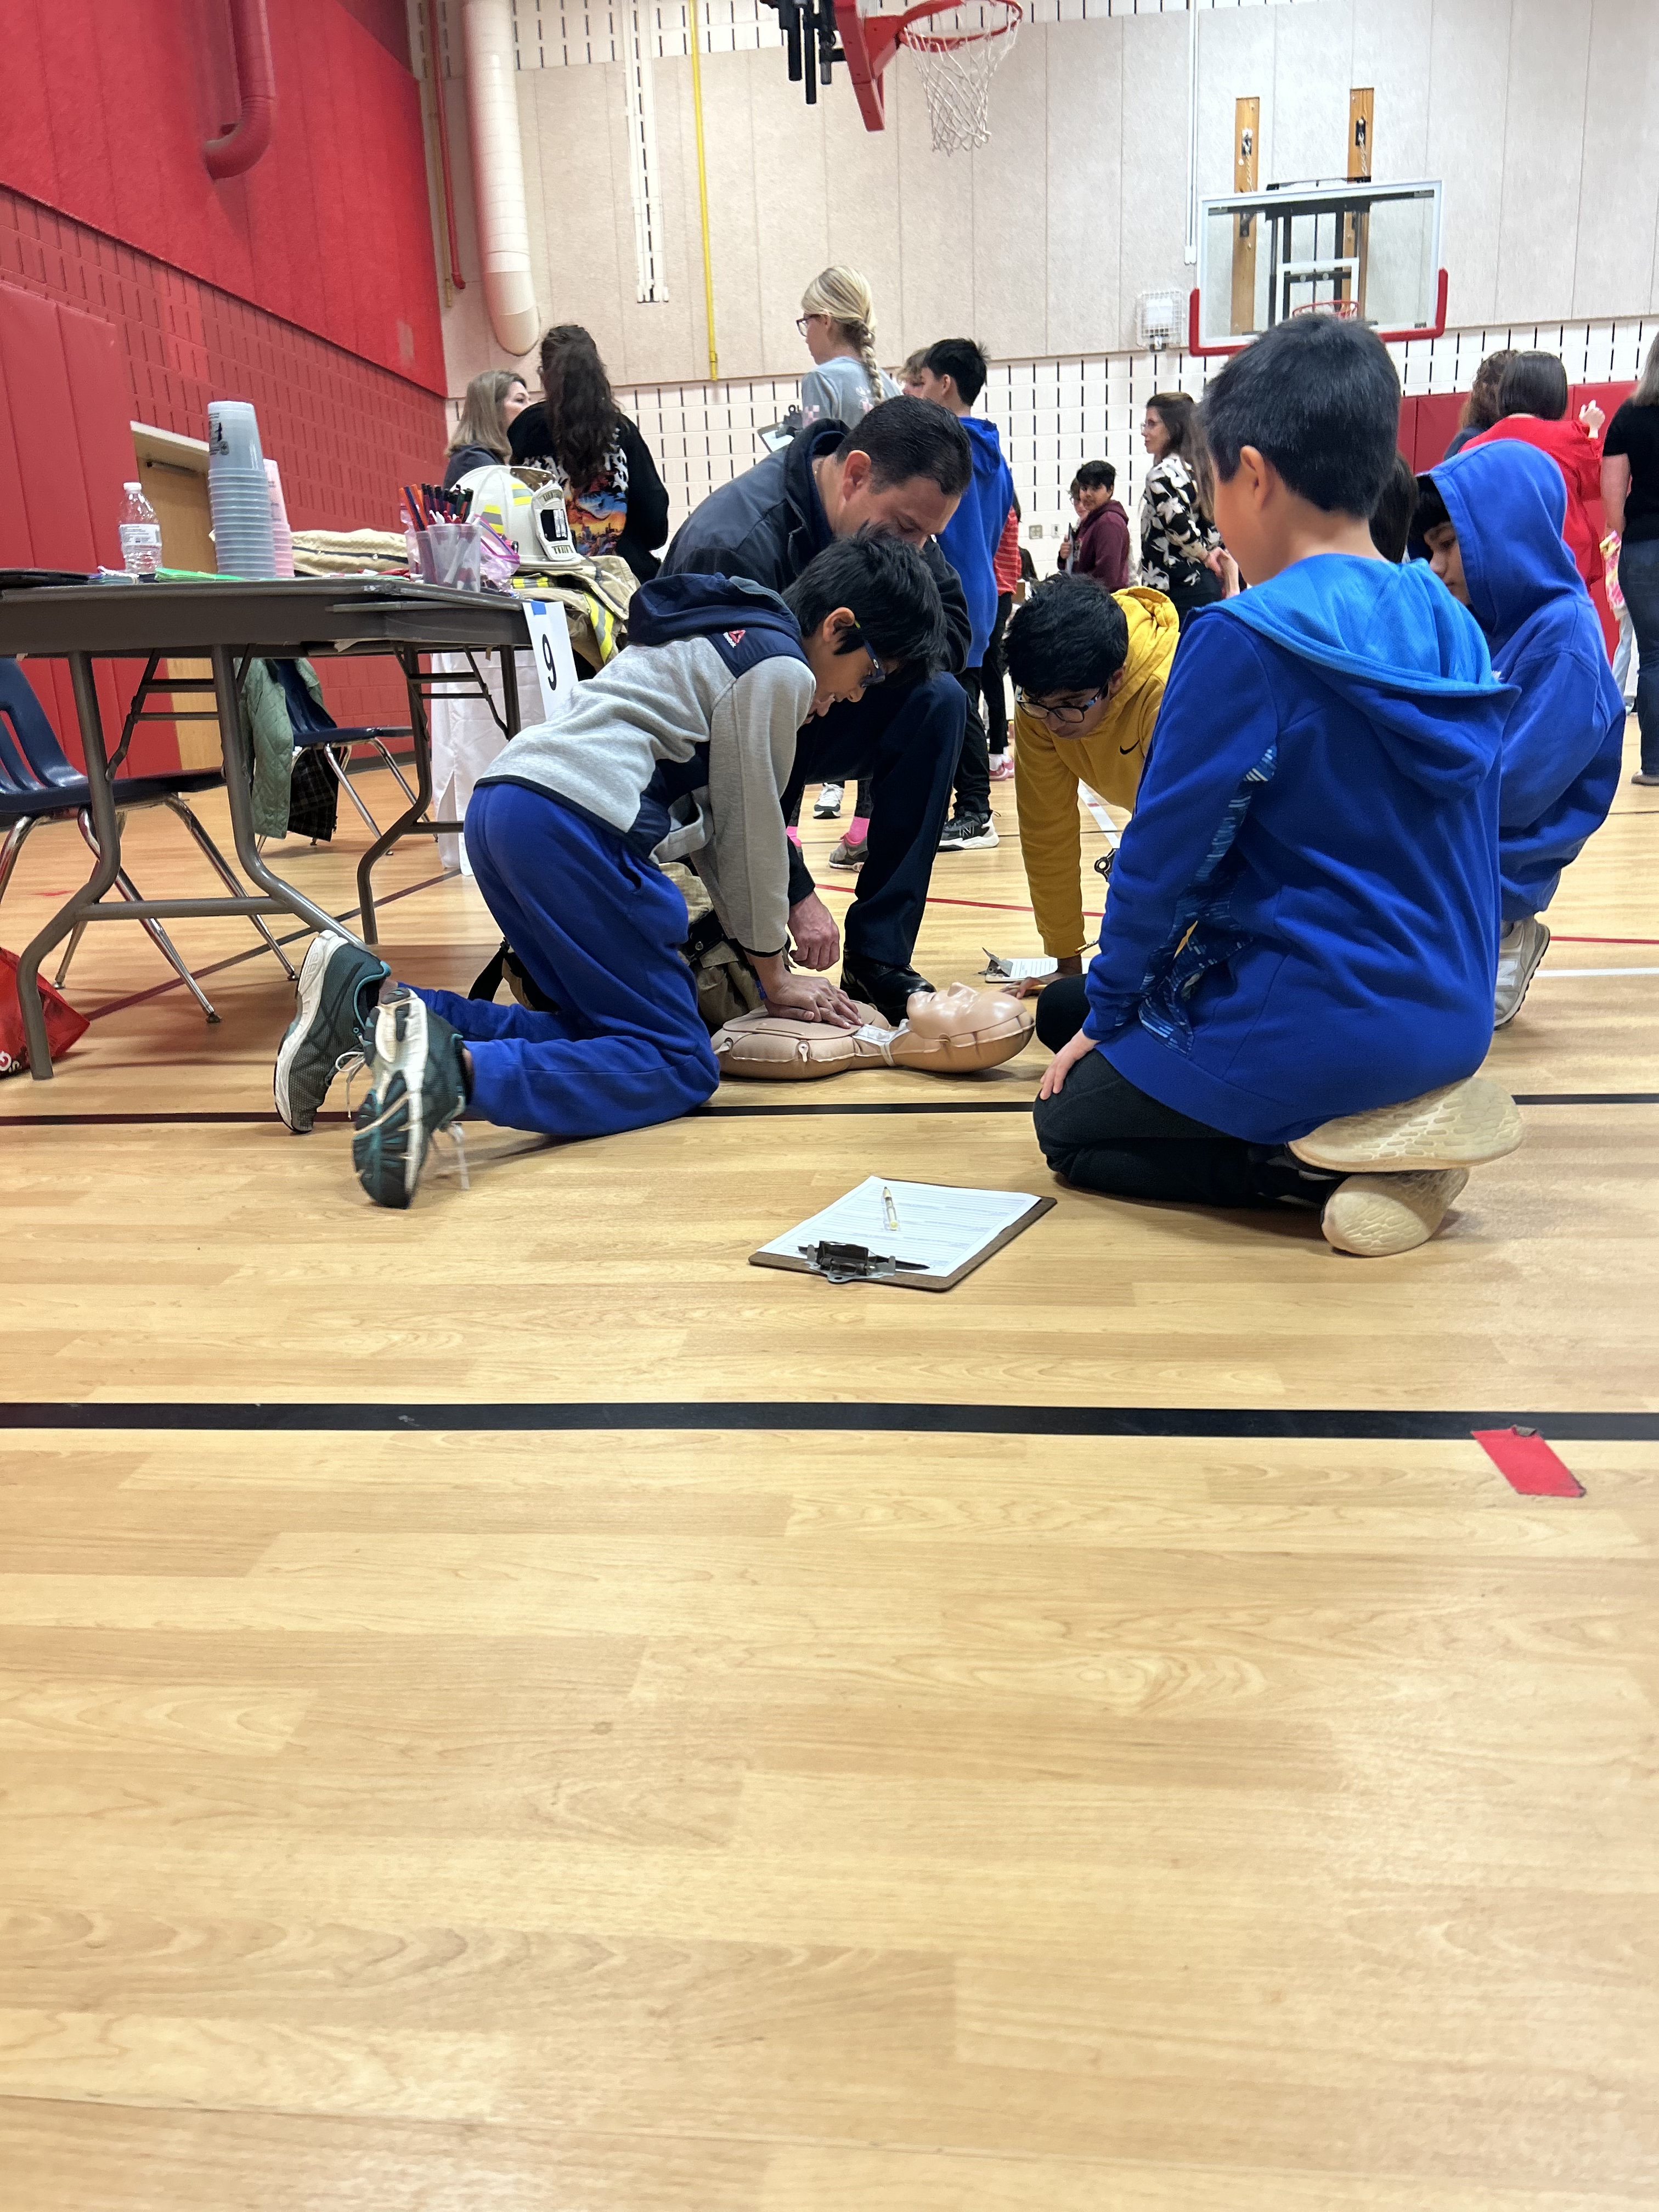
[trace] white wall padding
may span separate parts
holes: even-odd
[[[477,223],[485,300],[495,337],[511,356],[523,356],[538,343],[540,323],[532,276],[515,75],[514,23],[510,0],[465,0],[464,22],[467,100]]]

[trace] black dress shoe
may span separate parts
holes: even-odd
[[[931,992],[934,987],[913,967],[856,969],[844,957],[841,973],[841,988],[854,1000],[873,1006],[888,1023],[896,1026],[906,1018],[908,998],[916,992]]]

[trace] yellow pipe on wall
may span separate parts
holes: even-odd
[[[718,381],[719,376],[702,101],[700,46],[701,0],[688,0],[688,26],[696,156],[708,358],[708,372],[711,381]]]

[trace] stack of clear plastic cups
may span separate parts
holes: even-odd
[[[276,574],[270,489],[262,452],[254,407],[248,402],[218,400],[209,404],[209,492],[218,573],[252,580],[269,580]]]
[[[293,578],[295,573],[292,536],[286,514],[285,501],[277,463],[267,457],[263,463],[269,489],[272,524],[275,574],[280,578]]]

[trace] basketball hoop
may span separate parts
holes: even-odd
[[[989,138],[988,100],[991,79],[1013,46],[1024,12],[1018,0],[937,0],[908,10],[897,27],[897,40],[915,56],[927,103],[933,149],[948,154],[983,145]]]
[[[1294,318],[1315,314],[1328,314],[1340,319],[1358,320],[1358,301],[1352,296],[1340,299],[1322,300],[1316,299],[1295,305],[1290,309],[1291,316]]]

